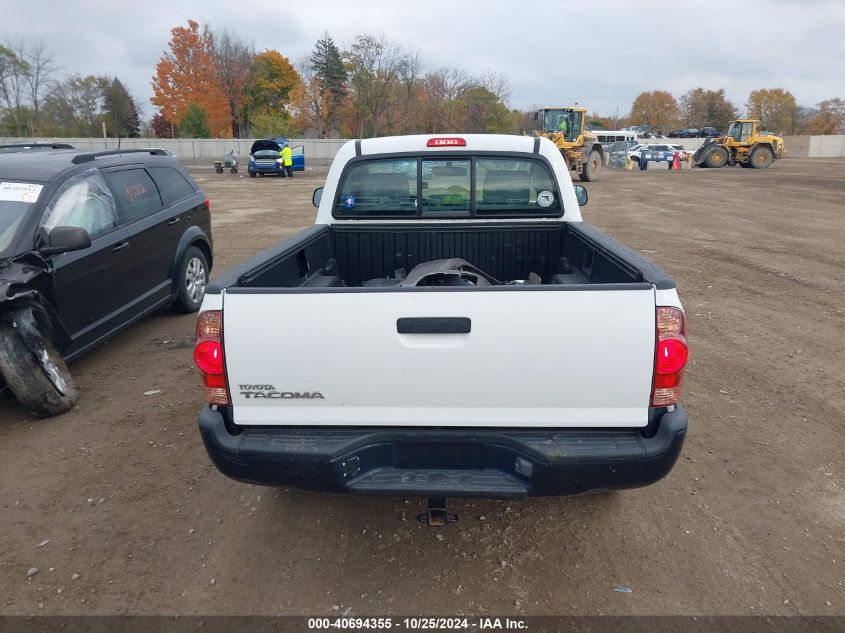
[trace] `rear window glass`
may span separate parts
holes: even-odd
[[[417,193],[418,163],[417,159],[390,159],[388,160],[374,160],[355,164],[348,172],[339,190],[340,196],[336,204],[336,216],[417,216]]]
[[[162,203],[156,186],[148,174],[144,169],[137,168],[108,173],[107,177],[124,216],[124,221],[131,222],[157,212],[162,209]]]
[[[559,196],[546,166],[538,161],[510,159],[487,159],[479,158],[476,162],[476,211],[478,215],[497,214],[530,214],[539,213],[546,214],[554,212],[558,215],[561,208]]]
[[[167,167],[150,167],[148,170],[159,189],[164,205],[167,206],[184,199],[194,193],[195,189],[191,184],[180,172],[175,169]]]
[[[471,198],[471,159],[449,160],[427,160],[422,160],[422,199],[423,203],[422,216],[433,215],[437,216],[450,215],[465,216],[469,214]]]
[[[354,163],[342,176],[334,206],[334,216],[340,218],[396,217],[416,218],[494,216],[560,216],[562,211],[559,193],[548,165],[539,159],[495,156],[438,156],[365,160]]]

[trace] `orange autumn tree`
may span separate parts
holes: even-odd
[[[156,72],[152,82],[154,95],[150,101],[159,108],[159,113],[168,121],[178,125],[191,103],[197,103],[206,113],[208,127],[213,137],[231,137],[231,114],[226,97],[217,85],[211,38],[201,31],[197,22],[189,19],[187,27],[173,27],[168,45],[170,50],[164,52],[156,67]]]

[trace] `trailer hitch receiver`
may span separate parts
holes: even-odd
[[[447,498],[429,498],[426,512],[419,514],[417,518],[420,523],[435,527],[441,527],[458,522],[458,516],[455,514],[449,514],[447,510]]]

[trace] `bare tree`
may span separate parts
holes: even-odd
[[[511,88],[508,76],[503,73],[488,69],[481,73],[476,80],[477,85],[484,88],[497,97],[499,101],[506,105],[509,102],[511,94]]]
[[[44,100],[48,97],[53,88],[52,77],[59,67],[55,62],[53,55],[47,48],[43,40],[37,40],[28,45],[21,45],[19,55],[26,61],[27,71],[25,78],[28,91],[28,96],[32,111],[31,135],[37,136],[40,122],[40,110]]]
[[[405,111],[405,123],[404,130],[406,134],[412,134],[414,125],[414,107],[416,99],[416,92],[418,85],[422,66],[421,55],[418,49],[407,53],[404,64],[400,70],[400,79],[404,87]]]
[[[29,67],[25,58],[22,54],[25,48],[23,40],[19,39],[0,46],[0,94],[4,107],[12,122],[17,136],[22,136],[25,128],[27,76],[29,72]]]
[[[234,138],[239,138],[241,130],[241,113],[243,89],[248,79],[251,65],[255,55],[254,46],[226,29],[216,33],[212,32],[206,24],[205,29],[207,37],[211,40],[215,74],[217,85],[226,97],[231,114],[231,130]]]
[[[298,62],[297,66],[301,79],[301,83],[295,91],[293,98],[293,107],[296,123],[303,129],[311,128],[316,131],[319,138],[328,138],[329,119],[332,112],[331,102],[332,94],[324,89],[317,72],[309,57],[304,57]]]
[[[347,57],[350,68],[350,82],[352,89],[353,103],[357,115],[360,135],[370,135],[377,136],[383,132],[394,130],[397,105],[402,102],[402,95],[399,89],[401,71],[407,66],[408,53],[400,46],[388,40],[383,36],[377,37],[366,35],[360,35],[355,38]]]
[[[445,131],[456,131],[462,127],[462,123],[466,118],[465,109],[459,102],[466,97],[475,84],[475,80],[467,73],[458,69],[440,68],[426,74],[422,81],[422,97],[424,108],[423,119],[427,133],[437,133]]]
[[[92,75],[83,77],[76,73],[56,83],[53,92],[44,102],[44,112],[45,118],[52,119],[53,123],[75,136],[87,137],[97,134],[98,118],[101,108],[105,78]]]

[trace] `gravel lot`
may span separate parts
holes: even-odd
[[[845,305],[845,160],[782,160],[766,171],[745,169],[609,172],[589,187],[585,219],[653,259],[675,277],[687,312],[692,354],[684,395],[692,426],[682,456],[669,478],[647,489],[580,498],[453,502],[461,523],[440,531],[418,525],[415,518],[425,501],[334,496],[249,486],[226,479],[209,463],[195,424],[202,397],[191,359],[193,317],[162,313],[151,316],[71,366],[83,393],[77,409],[49,421],[29,419],[10,398],[0,399],[0,614],[335,614],[351,608],[351,614],[845,614],[845,379],[843,310]],[[325,172],[313,171],[291,181],[215,174],[209,169],[195,172],[212,201],[217,272],[313,222],[310,194]]]

